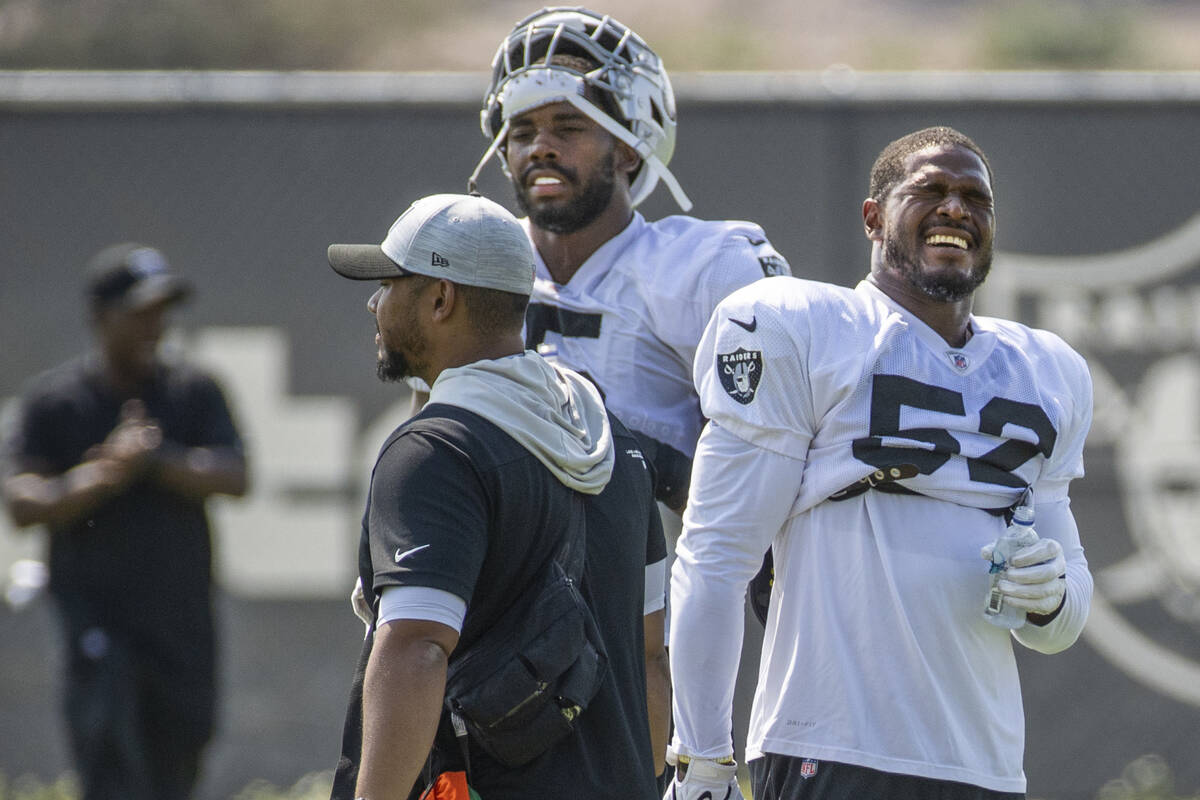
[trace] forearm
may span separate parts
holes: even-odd
[[[732,702],[744,631],[744,600],[748,582],[760,568],[764,553],[788,516],[803,472],[804,462],[751,446],[723,428],[709,426],[698,444],[689,505],[671,577],[670,663],[672,682],[676,749],[686,755],[714,759],[732,754]],[[764,474],[775,477],[770,481],[761,479]]]
[[[91,513],[124,486],[124,481],[117,479],[98,462],[87,461],[60,475],[44,475],[26,472],[12,476],[4,482],[4,497],[10,516],[17,528],[41,524],[56,527],[67,525]]]
[[[676,560],[672,575],[670,646],[670,672],[672,680],[676,749],[687,755],[708,758],[728,756],[733,750],[731,737],[733,697],[744,631],[744,611],[745,581],[715,579],[710,575],[698,580],[694,569],[684,565]]]
[[[646,635],[646,695],[653,762],[656,774],[660,774],[665,766],[665,755],[668,742],[670,722],[671,689],[669,660],[663,642],[663,611],[647,616]],[[650,622],[652,617],[657,617],[657,623]]]
[[[1041,625],[1031,622],[1014,631],[1016,638],[1023,645],[1039,652],[1050,654],[1065,650],[1075,642],[1082,631],[1090,610],[1093,582],[1080,540],[1078,530],[1067,500],[1036,505],[1035,524],[1041,536],[1055,539],[1062,547],[1066,561],[1065,594],[1060,610],[1048,623]]]
[[[407,797],[419,776],[430,751],[441,714],[447,663],[447,652],[438,642],[428,638],[401,636],[398,626],[404,626],[404,621],[385,625],[378,631],[364,680],[362,753],[355,796],[378,800]]]
[[[239,451],[228,447],[210,448],[201,447],[189,448],[178,446],[165,445],[154,455],[153,474],[159,484],[179,494],[195,498],[204,498],[214,494],[241,496],[247,491],[248,475],[244,458]]]

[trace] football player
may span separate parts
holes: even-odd
[[[885,148],[873,167],[862,219],[872,247],[869,275],[853,289],[788,278],[767,279],[732,294],[718,307],[698,349],[694,376],[708,424],[699,440],[690,497],[671,581],[673,616],[670,639],[676,730],[671,749],[680,766],[669,799],[740,798],[730,740],[730,708],[743,628],[742,591],[770,545],[776,570],[746,753],[756,800],[877,797],[962,799],[1024,797],[1024,718],[1013,643],[1052,654],[1074,643],[1088,615],[1092,582],[1068,499],[1068,484],[1083,474],[1082,453],[1092,414],[1092,383],[1085,361],[1055,334],[972,313],[973,294],[990,269],[995,221],[991,168],[977,144],[950,128],[930,128],[905,136]],[[1038,542],[1015,552],[1000,586],[1005,602],[1024,611],[1015,631],[985,622],[991,545],[1006,527],[1006,513],[1032,489]]]
[[[787,274],[789,267],[757,224],[737,221],[704,221],[685,215],[650,222],[635,209],[662,180],[684,212],[692,205],[667,166],[675,147],[676,115],[673,90],[661,60],[635,32],[608,16],[577,8],[548,8],[519,21],[497,50],[481,115],[482,129],[491,142],[471,182],[494,154],[511,180],[537,257],[534,289],[527,317],[526,344],[589,376],[604,394],[608,408],[636,433],[655,467],[657,499],[677,512],[685,505],[692,457],[703,419],[691,381],[691,367],[699,338],[716,304],[730,292],[766,275]]]
[[[786,260],[772,247],[760,225],[742,221],[704,221],[682,214],[651,222],[635,209],[662,180],[682,210],[690,210],[691,202],[668,168],[675,146],[676,113],[673,89],[660,57],[633,31],[611,17],[581,8],[546,8],[518,22],[496,51],[481,114],[481,128],[491,143],[470,179],[471,186],[493,155],[512,182],[535,253],[535,281],[526,321],[526,345],[589,377],[605,396],[606,406],[636,434],[654,469],[655,488],[668,538],[668,561],[647,573],[647,597],[663,591],[687,495],[695,446],[703,421],[690,373],[696,346],[716,304],[730,292],[767,275],[791,274]]]

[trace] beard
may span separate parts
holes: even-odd
[[[970,297],[985,281],[990,271],[992,260],[992,249],[979,250],[977,262],[968,273],[932,273],[923,269],[914,249],[903,245],[896,236],[888,236],[884,242],[885,261],[906,278],[911,285],[931,298],[947,302],[956,302]]]
[[[391,350],[385,350],[384,354],[380,356],[377,365],[377,375],[380,380],[386,382],[395,382],[400,381],[412,375],[411,367],[408,361],[401,353]]]
[[[605,163],[592,173],[580,187],[579,195],[573,200],[566,201],[560,205],[549,204],[541,206],[535,205],[531,200],[524,180],[514,183],[517,205],[536,227],[557,234],[569,234],[585,228],[601,215],[609,205],[615,189],[616,171],[612,162],[612,156],[615,152],[615,144]],[[541,165],[540,169],[548,169],[560,173],[570,184],[577,184],[578,174],[573,170],[557,166]]]
[[[405,334],[400,342],[403,351],[389,348],[384,344],[378,358],[376,373],[379,379],[385,382],[401,381],[410,376],[414,376],[426,366],[423,358],[428,348],[426,340],[417,328],[415,314],[402,322]]]

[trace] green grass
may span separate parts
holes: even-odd
[[[1107,782],[1095,795],[1095,800],[1200,800],[1200,794],[1181,795],[1176,792],[1172,770],[1165,760],[1156,755],[1144,755],[1127,764],[1119,776]],[[327,800],[333,777],[331,769],[307,774],[289,787],[279,787],[264,780],[255,780],[228,800]],[[68,774],[47,783],[33,776],[21,776],[11,780],[0,770],[0,800],[79,800],[78,786],[73,776]],[[746,799],[752,800],[748,778],[743,771],[739,781]],[[1054,800],[1054,797],[1044,797],[1039,800]],[[1037,796],[1031,796],[1030,800],[1037,800]]]
[[[230,800],[328,800],[333,776],[332,771],[326,770],[305,775],[290,787],[280,787],[263,780],[254,781],[231,797]],[[0,771],[0,800],[79,800],[78,784],[72,775],[67,774],[47,783],[33,776],[25,775],[11,780]]]

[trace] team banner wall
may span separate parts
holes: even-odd
[[[487,144],[477,126],[486,75],[131,73],[0,73],[0,407],[34,374],[79,352],[90,339],[80,280],[87,257],[111,242],[136,239],[157,246],[198,288],[168,346],[210,367],[221,378],[250,449],[255,484],[251,497],[215,507],[223,617],[224,715],[206,770],[201,800],[230,797],[256,777],[283,784],[333,764],[348,679],[362,633],[348,606],[367,471],[381,442],[407,411],[404,389],[374,379],[374,327],[364,307],[370,290],[340,281],[325,264],[325,247],[333,241],[376,241],[413,198],[460,190]],[[976,310],[1056,331],[1088,359],[1095,383],[1096,417],[1085,454],[1086,474],[1071,494],[1096,586],[1091,617],[1079,644],[1060,655],[1019,654],[1028,727],[1026,763],[1030,798],[1091,800],[1113,779],[1173,775],[1178,794],[1200,794],[1200,199],[1200,74],[858,74],[844,68],[821,74],[673,75],[679,99],[679,138],[671,168],[703,216],[760,222],[799,276],[851,285],[866,274],[868,252],[860,211],[871,161],[888,141],[922,126],[948,123],[973,137],[989,155],[996,177],[998,255]],[[32,591],[44,542],[38,533],[16,533],[0,518],[0,582],[10,603],[0,603],[0,772],[56,776],[69,766],[58,714],[53,609]],[[514,209],[511,189],[493,164],[479,183],[483,193]],[[736,723],[743,727],[756,656],[747,646]],[[649,218],[676,212],[669,194],[659,189],[642,207]]]

